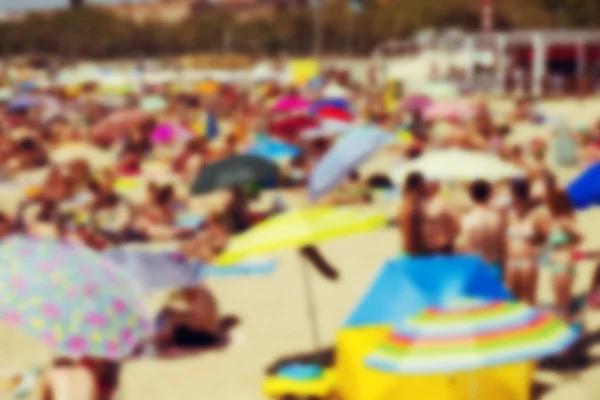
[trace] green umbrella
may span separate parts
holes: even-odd
[[[193,183],[191,190],[192,194],[200,194],[207,193],[214,190],[224,188],[230,188],[235,186],[253,184],[275,184],[278,176],[279,170],[276,164],[271,161],[261,157],[249,155],[241,155],[227,158],[209,165],[202,170]]]

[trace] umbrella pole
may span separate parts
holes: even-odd
[[[476,370],[472,370],[470,375],[471,379],[470,380],[470,393],[469,398],[472,400],[478,400],[477,375]]]
[[[311,282],[308,262],[302,257],[300,257],[301,261],[301,267],[303,278],[303,284],[305,292],[306,306],[310,327],[312,339],[312,344],[315,350],[319,348],[320,344],[320,336],[318,326],[318,319],[314,293]]]

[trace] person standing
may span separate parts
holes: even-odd
[[[463,251],[470,253],[474,253],[480,256],[492,267],[499,277],[503,277],[504,273],[505,241],[505,226],[502,212],[491,205],[491,200],[493,193],[493,189],[489,182],[482,180],[477,180],[470,185],[469,191],[473,206],[463,217],[461,223],[461,233],[458,246]]]
[[[519,179],[512,182],[511,187],[511,206],[507,213],[506,220],[506,241],[507,245],[506,274],[506,282],[508,287],[518,300],[527,302],[531,305],[535,305],[538,277],[538,266],[539,246],[544,240],[545,229],[544,224],[545,218],[542,212],[534,203],[530,194],[530,186],[528,180]]]
[[[423,211],[423,238],[427,254],[433,255],[437,254],[448,255],[455,253],[454,242],[460,232],[460,217],[453,204],[444,197],[440,190],[440,186],[438,182],[431,181],[427,183],[427,191]]]

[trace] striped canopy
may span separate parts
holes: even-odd
[[[563,351],[576,339],[576,334],[564,323],[550,314],[541,312],[518,302],[495,302],[485,304],[465,306],[452,309],[430,309],[407,320],[395,329],[393,333],[367,357],[366,364],[371,367],[388,372],[403,374],[419,374],[450,373],[536,359]]]

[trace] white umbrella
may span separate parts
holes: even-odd
[[[323,98],[328,99],[346,99],[348,96],[348,90],[342,86],[337,84],[328,84],[323,91]]]
[[[347,122],[330,119],[321,119],[319,126],[312,128],[308,128],[302,131],[299,135],[304,139],[313,139],[325,137],[334,137],[342,134],[348,131],[351,127],[355,126],[352,124]]]
[[[506,162],[495,156],[487,153],[454,149],[452,150],[432,151],[415,160],[403,164],[396,168],[392,173],[392,177],[394,181],[400,183],[404,182],[406,176],[413,172],[421,172],[426,178],[438,181],[448,182],[449,181],[469,181],[477,179],[484,179],[490,181],[496,181],[523,176],[524,172],[521,168]]]

